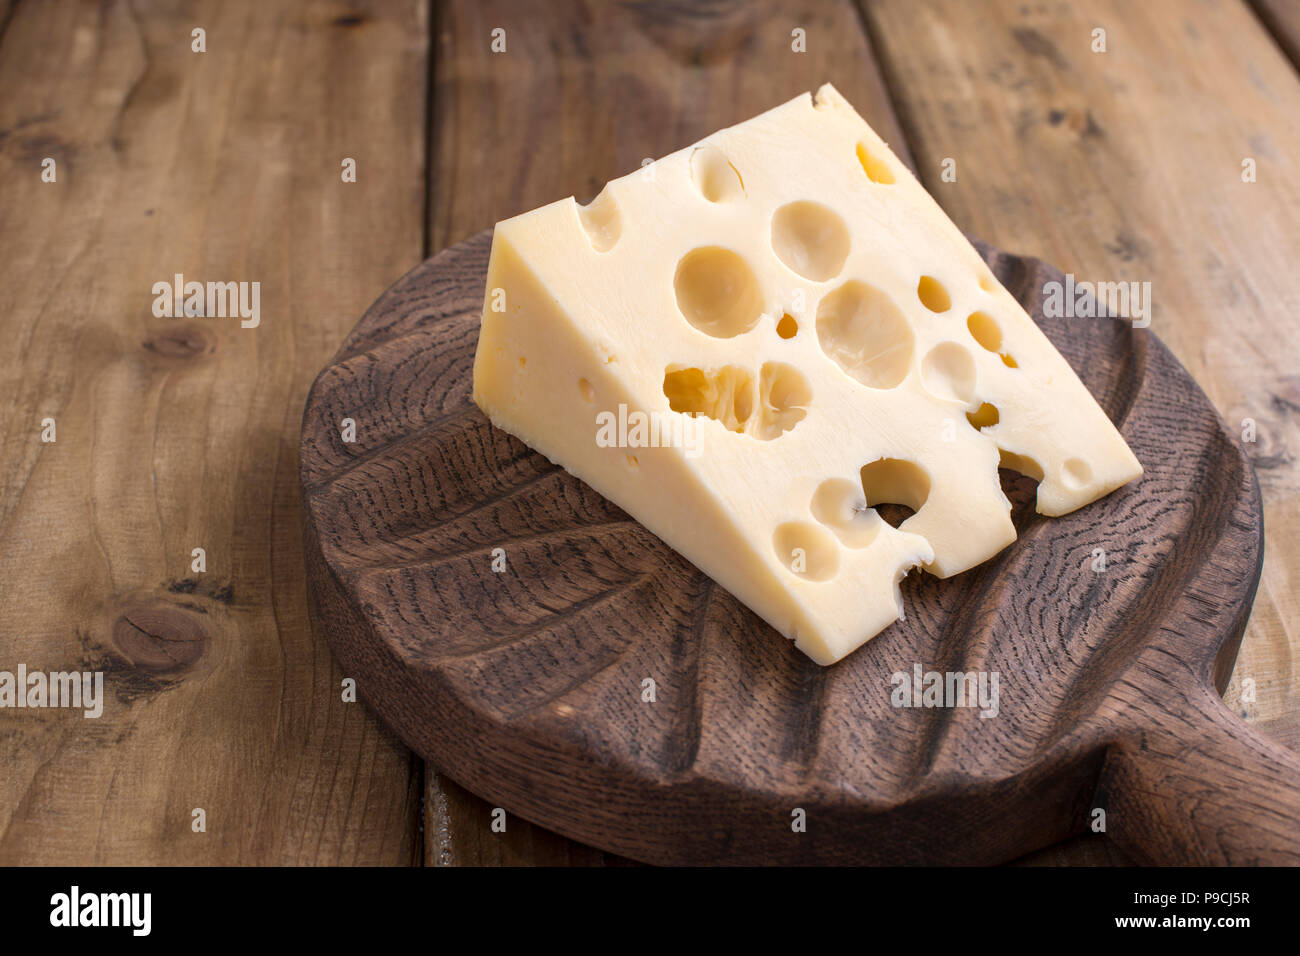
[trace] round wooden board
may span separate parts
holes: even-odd
[[[1009,481],[1019,540],[985,565],[945,581],[915,571],[903,584],[906,618],[833,668],[818,667],[694,567],[590,488],[489,423],[469,399],[490,237],[488,230],[415,268],[374,303],[311,389],[300,447],[309,581],[320,626],[366,701],[411,747],[461,784],[509,812],[612,852],[655,863],[984,863],[1008,860],[1085,830],[1098,800],[1135,805],[1122,832],[1141,859],[1265,860],[1284,839],[1229,840],[1208,849],[1171,832],[1161,805],[1122,793],[1183,772],[1125,757],[1212,740],[1206,759],[1235,761],[1242,725],[1224,711],[1212,685],[1226,683],[1258,578],[1262,552],[1260,497],[1249,461],[1193,380],[1152,333],[1111,319],[1047,319],[1041,314],[1042,284],[1061,275],[1040,262],[982,249],[997,276],[1025,305],[1114,420],[1146,468],[1144,478],[1071,515],[1049,520],[1034,513],[1032,481]],[[973,708],[892,707],[893,674],[927,672],[998,672],[999,712],[986,720]],[[1297,767],[1263,743],[1265,759],[1285,782]],[[645,679],[655,681],[655,701],[642,700]],[[504,573],[492,570],[497,547],[507,558]],[[355,442],[342,439],[346,419],[355,421]]]

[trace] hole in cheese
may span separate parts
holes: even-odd
[[[578,388],[581,396],[584,401],[590,403],[594,400],[594,388],[588,379],[581,377],[578,381]]]
[[[798,323],[792,316],[787,313],[782,316],[777,325],[776,330],[779,337],[787,340],[795,337],[798,331]]]
[[[973,428],[980,429],[988,428],[997,425],[1000,419],[1000,413],[996,406],[986,402],[980,405],[974,412],[968,412],[966,416]]]
[[[927,391],[939,399],[967,404],[975,391],[976,371],[974,360],[969,351],[956,342],[945,342],[937,345],[926,354],[921,366],[922,382]]]
[[[863,384],[877,388],[892,388],[901,383],[910,369],[914,344],[913,333],[901,311],[886,293],[861,281],[850,280],[822,299],[817,309],[816,330],[822,350],[848,374]]]
[[[999,467],[1013,471],[1037,481],[1042,481],[1044,474],[1042,466],[1034,459],[1027,455],[1022,455],[999,448],[1000,458]]]
[[[786,522],[777,527],[773,535],[773,547],[778,560],[793,574],[812,581],[826,581],[833,577],[838,569],[839,555],[835,540],[828,532],[809,522]]]
[[[781,206],[774,215],[771,224],[771,243],[773,250],[782,263],[798,275],[816,282],[826,281],[835,277],[842,269],[850,248],[850,234],[842,218],[827,206],[811,201],[797,201]]]
[[[668,366],[662,388],[672,410],[680,413],[705,416],[718,421],[730,431],[749,434],[760,441],[772,440],[791,429],[806,416],[812,397],[811,387],[802,372],[786,363],[768,362],[760,368],[756,394],[753,376],[742,366],[728,366],[708,371],[695,367]]]
[[[932,312],[939,313],[947,311],[951,306],[951,299],[944,285],[937,279],[928,275],[923,275],[918,282],[917,291],[918,296],[923,305]]]
[[[713,146],[702,146],[693,151],[690,162],[692,179],[704,198],[715,203],[743,199],[745,195],[743,180],[738,171],[721,150]]]
[[[771,440],[791,429],[807,415],[806,409],[812,400],[812,391],[807,379],[798,369],[785,363],[767,362],[761,367],[759,375],[759,413],[752,432],[753,436],[761,440]]]
[[[824,481],[819,485],[812,498],[810,508],[815,519],[832,530],[846,546],[854,548],[868,547],[876,537],[883,522],[879,514],[867,506],[861,485],[845,478],[832,478]]]
[[[922,508],[930,493],[930,480],[928,474],[913,462],[891,458],[883,458],[863,466],[860,473],[865,502],[870,507],[875,508],[885,522],[895,527]]]
[[[1039,482],[1032,477],[1001,466],[998,471],[999,483],[1004,496],[1011,505],[1011,519],[1018,535],[1023,533],[1037,518],[1036,501]]]
[[[915,514],[915,510],[905,505],[890,503],[882,503],[875,510],[882,522],[893,528],[897,529],[907,520]]]
[[[706,372],[700,368],[669,366],[664,377],[663,390],[673,411],[689,414],[701,414],[718,421],[729,430],[742,433],[753,411],[753,378],[747,370],[738,366],[728,366]]]
[[[981,311],[975,311],[967,319],[968,329],[975,340],[985,350],[996,353],[1001,351],[1002,335],[1001,330],[996,321],[986,313]]]
[[[746,332],[755,325],[762,311],[762,303],[756,278],[744,259],[733,251],[718,247],[700,247],[689,252],[679,261],[673,278],[678,307],[688,322],[701,331],[714,337],[729,338]]]
[[[1010,368],[1018,368],[1018,363],[1009,353],[1001,352],[1002,344],[1002,332],[996,321],[986,313],[981,311],[977,311],[968,315],[967,326],[972,336],[982,348],[988,351],[999,354],[1003,364]]]
[[[597,252],[606,252],[613,248],[621,236],[621,217],[617,204],[606,188],[589,205],[579,207],[579,216],[590,243]]]
[[[895,183],[895,177],[888,164],[882,160],[872,155],[864,144],[860,143],[856,147],[857,158],[868,178],[875,183],[886,185]]]
[[[1082,459],[1075,457],[1065,461],[1061,467],[1061,481],[1068,488],[1072,490],[1078,490],[1086,486],[1092,479],[1092,470],[1088,463]]]

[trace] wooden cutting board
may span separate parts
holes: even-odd
[[[981,248],[995,273],[1039,323],[1119,427],[1147,470],[1142,480],[1061,519],[1034,514],[1032,481],[1003,472],[1020,538],[987,564],[945,581],[914,571],[902,585],[907,618],[834,667],[819,668],[717,585],[603,497],[487,421],[470,400],[472,370],[491,234],[490,229],[421,264],[375,302],[313,385],[304,416],[300,460],[309,586],[321,628],[361,695],[413,750],[492,804],[585,843],[653,863],[994,863],[1011,859],[1101,825],[1131,856],[1158,863],[1300,863],[1300,757],[1257,734],[1221,702],[1258,580],[1263,543],[1260,493],[1247,457],[1194,381],[1152,333],[1111,319],[1048,319],[1041,314],[1042,286],[1061,273],[1038,261]],[[975,707],[894,707],[895,674],[911,675],[920,671],[998,673],[998,714],[984,719]]]

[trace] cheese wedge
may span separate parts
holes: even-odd
[[[916,565],[944,578],[987,560],[1016,538],[998,476],[999,463],[1039,478],[1037,508],[1047,516],[1069,513],[1141,475],[1141,465],[1078,377],[911,173],[829,84],[613,181],[585,208],[570,197],[496,225],[474,372],[474,400],[493,422],[592,486],[677,550],[820,664],[838,661],[904,615],[897,582]],[[894,528],[875,505],[903,504],[915,512]]]

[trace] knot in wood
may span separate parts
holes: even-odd
[[[206,630],[195,614],[178,607],[141,606],[127,609],[113,625],[113,640],[117,648],[137,670],[150,675],[175,676],[191,668],[206,652],[209,640]]]

